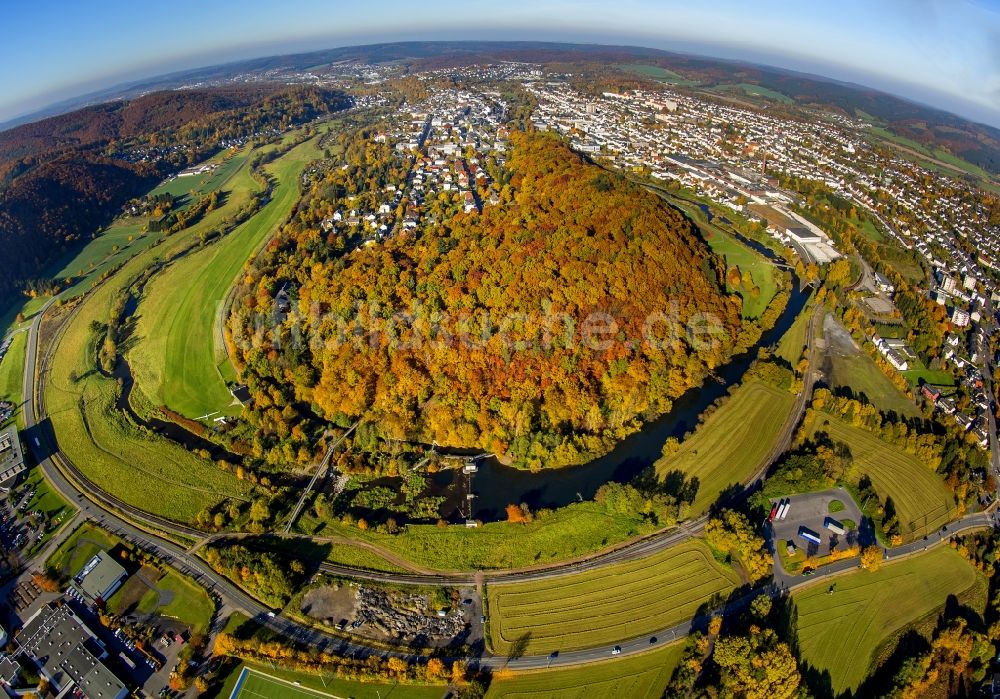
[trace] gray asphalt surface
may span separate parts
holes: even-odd
[[[61,494],[80,509],[83,516],[157,555],[220,596],[226,609],[240,611],[264,625],[296,641],[329,651],[358,657],[395,655],[416,661],[420,657],[406,653],[391,653],[353,641],[347,641],[299,624],[277,614],[210,569],[208,565],[188,550],[157,534],[156,530],[203,538],[201,532],[127,508],[92,486],[85,489],[68,477],[60,467],[66,468],[76,479],[78,473],[69,461],[41,436],[37,445],[32,438],[29,446],[47,477]],[[702,517],[665,532],[659,532],[637,542],[583,561],[535,571],[490,574],[487,579],[494,582],[535,580],[556,577],[649,555],[687,539],[701,531],[708,518]],[[488,655],[466,658],[474,666],[494,669],[505,666],[521,670],[574,665],[612,658],[610,646],[539,656],[506,657]],[[774,581],[726,604],[725,611],[737,611],[761,593],[775,595],[857,567],[857,561],[842,561],[821,569],[809,577],[789,577],[776,565]],[[32,321],[27,349],[24,388],[25,401],[24,418],[29,435],[39,419],[36,372],[41,311]],[[474,584],[474,576],[427,576],[366,573],[326,563],[322,570],[350,577],[406,584]],[[707,618],[697,618],[662,630],[650,636],[620,640],[621,656],[646,652],[656,645],[683,638],[693,627],[707,622]],[[956,532],[993,525],[992,516],[980,514],[967,517],[923,541],[895,549],[887,556],[890,560],[917,552],[928,546],[940,543]],[[770,463],[784,451],[805,406],[803,397],[789,418],[783,437],[750,482],[751,489],[762,479]],[[807,396],[815,376],[810,368],[803,396]],[[811,347],[818,312],[808,327]]]

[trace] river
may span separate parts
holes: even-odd
[[[478,470],[469,482],[461,473],[447,470],[436,477],[427,494],[445,496],[442,514],[453,521],[460,518],[467,487],[473,494],[472,516],[485,522],[503,518],[506,506],[511,503],[527,503],[532,509],[561,507],[577,501],[592,499],[600,486],[609,481],[628,482],[657,460],[668,437],[680,437],[697,426],[698,417],[715,401],[726,394],[729,387],[739,383],[756,355],[756,347],[774,345],[785,333],[804,307],[807,298],[793,273],[789,301],[774,327],[763,334],[759,343],[748,352],[735,357],[701,385],[690,389],[674,401],[670,412],[644,425],[640,430],[625,438],[609,453],[582,465],[534,472],[506,466],[493,457],[477,460]],[[133,420],[192,450],[206,449],[212,459],[223,458],[237,464],[241,459],[210,440],[196,435],[178,424],[154,418],[144,419],[133,410],[128,400],[135,380],[125,358],[119,356],[114,375],[123,385],[116,408],[128,413]],[[774,262],[783,263],[773,252],[755,241],[739,236],[741,242]],[[134,291],[125,308],[122,320],[130,318],[136,309],[140,289]]]
[[[808,294],[802,291],[798,279],[792,274],[790,299],[774,327],[763,334],[758,345],[746,353],[736,357],[715,372],[717,380],[707,379],[704,384],[690,389],[675,401],[670,412],[646,424],[637,432],[625,438],[609,453],[582,465],[534,472],[503,465],[493,457],[478,460],[479,471],[473,476],[473,517],[487,522],[501,518],[505,507],[511,503],[527,503],[532,509],[561,507],[577,501],[592,499],[600,486],[609,481],[623,483],[631,480],[660,457],[663,445],[670,436],[681,437],[696,427],[698,418],[714,401],[726,394],[729,387],[739,383],[755,357],[757,347],[773,345],[784,335],[804,307]],[[741,242],[774,262],[785,263],[774,252],[755,241],[739,236]]]

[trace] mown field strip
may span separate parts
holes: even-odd
[[[865,473],[869,476],[881,497],[891,496],[896,507],[904,538],[917,538],[938,528],[952,519],[955,512],[954,500],[942,478],[929,467],[912,455],[902,451],[864,429],[853,427],[838,418],[825,414],[818,415],[812,427],[812,433],[825,432],[836,442],[846,443],[851,451],[852,463],[846,478],[856,483]]]
[[[742,386],[687,439],[683,441],[678,452],[669,457],[660,459],[656,464],[657,474],[662,475],[678,469],[688,477],[698,477],[700,485],[691,509],[693,514],[703,513],[727,487],[744,482],[750,478],[778,439],[783,425],[794,404],[795,396],[789,392],[757,381],[752,381]]]
[[[504,652],[523,644],[531,654],[598,646],[657,631],[691,617],[700,605],[720,593],[733,589],[740,582],[735,572],[717,562],[702,541],[688,541],[649,558],[610,566],[576,575],[517,584],[495,584],[489,589],[490,635],[495,652]]]
[[[658,699],[663,696],[664,689],[680,659],[684,648],[684,643],[674,643],[643,654],[564,669],[543,670],[521,673],[509,678],[497,678],[491,683],[486,699],[590,699],[596,697],[619,697],[631,699]]]
[[[798,613],[798,636],[803,659],[818,669],[830,672],[834,692],[839,693],[857,688],[867,675],[871,661],[880,644],[893,633],[944,604],[949,595],[961,594],[977,582],[976,570],[956,552],[946,547],[939,547],[926,553],[884,567],[876,572],[861,571],[836,578],[832,595],[827,584],[814,585],[793,595]]]

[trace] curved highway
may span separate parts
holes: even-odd
[[[29,328],[24,377],[24,420],[30,447],[46,477],[61,495],[78,507],[83,515],[144,549],[149,550],[220,597],[225,607],[237,610],[293,640],[346,656],[395,655],[417,662],[422,656],[402,651],[390,651],[339,638],[281,616],[214,571],[194,553],[199,545],[214,538],[190,527],[145,513],[107,494],[90,482],[37,426],[43,412],[38,354],[38,334],[41,318],[54,299],[35,316]],[[485,579],[495,584],[552,578],[651,555],[696,535],[703,529],[708,517],[704,516],[581,560],[533,570],[491,572]],[[508,657],[488,655],[466,658],[474,667],[493,668],[532,669],[572,665],[610,659],[610,646],[539,656]],[[768,468],[788,446],[807,403],[815,377],[814,326],[821,314],[817,307],[809,325],[810,362],[799,399],[785,423],[780,438],[747,485],[745,492],[754,489],[763,479]],[[858,567],[857,561],[847,560],[823,567],[810,577],[790,577],[776,566],[774,581],[727,602],[719,611],[736,611],[761,593],[776,595]],[[324,562],[319,568],[325,572],[346,577],[401,584],[442,585],[476,584],[475,574],[436,574],[430,575],[373,573]],[[956,532],[995,525],[992,515],[975,514],[953,523],[925,539],[887,552],[887,560],[902,558],[941,543]],[[649,636],[619,641],[622,656],[644,652],[661,644],[685,637],[693,627],[706,623],[707,616],[674,625]],[[195,540],[195,547],[186,548],[167,538],[171,535]],[[218,622],[212,632],[220,630]]]

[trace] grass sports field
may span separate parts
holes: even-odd
[[[680,659],[684,648],[683,643],[675,643],[640,655],[565,669],[535,671],[516,674],[512,677],[494,679],[486,695],[487,699],[585,699],[614,696],[631,699],[658,699],[663,696],[664,689]]]
[[[697,476],[701,482],[690,514],[696,515],[705,511],[728,486],[742,483],[751,476],[778,439],[784,422],[795,402],[795,395],[756,380],[742,386],[687,439],[683,441],[677,453],[657,461],[656,470],[659,475],[678,469],[688,476]]]
[[[855,484],[865,474],[869,475],[880,497],[891,496],[896,506],[904,539],[914,539],[939,528],[953,518],[955,511],[952,495],[939,475],[921,463],[913,456],[896,448],[863,429],[853,427],[827,413],[820,413],[814,420],[809,432],[824,431],[836,442],[844,442],[849,446],[853,462],[844,479]]]
[[[299,195],[297,183],[305,166],[320,156],[315,138],[296,147],[264,168],[278,182],[271,200],[254,216],[223,239],[184,257],[156,275],[148,285],[138,308],[137,342],[129,354],[130,364],[135,367],[137,383],[153,405],[165,405],[190,418],[198,418],[210,413],[227,410],[234,403],[226,383],[235,377],[221,341],[221,305],[229,289],[247,260],[287,216]],[[229,178],[232,199],[245,200],[260,187],[250,176],[248,167],[243,167]]]
[[[977,583],[977,573],[957,552],[942,546],[915,557],[887,565],[876,572],[861,571],[836,578],[834,592],[828,595],[828,583],[815,585],[794,594],[798,615],[798,635],[802,658],[815,667],[829,672],[835,694],[856,689],[868,674],[873,656],[881,643],[899,629],[942,606],[949,595],[959,594]]]
[[[491,585],[488,591],[489,640],[494,653],[505,654],[516,648],[525,654],[540,654],[599,646],[658,632],[665,628],[692,618],[700,606],[716,595],[734,589],[741,581],[733,570],[715,560],[706,545],[698,540],[689,540],[650,557],[613,565],[574,575],[522,583]]]
[[[243,666],[229,678],[218,695],[218,699],[344,699],[349,697],[355,699],[439,699],[446,694],[445,686],[427,686],[384,683],[367,683],[341,679],[331,674],[321,679],[318,675],[291,672],[267,667]]]

